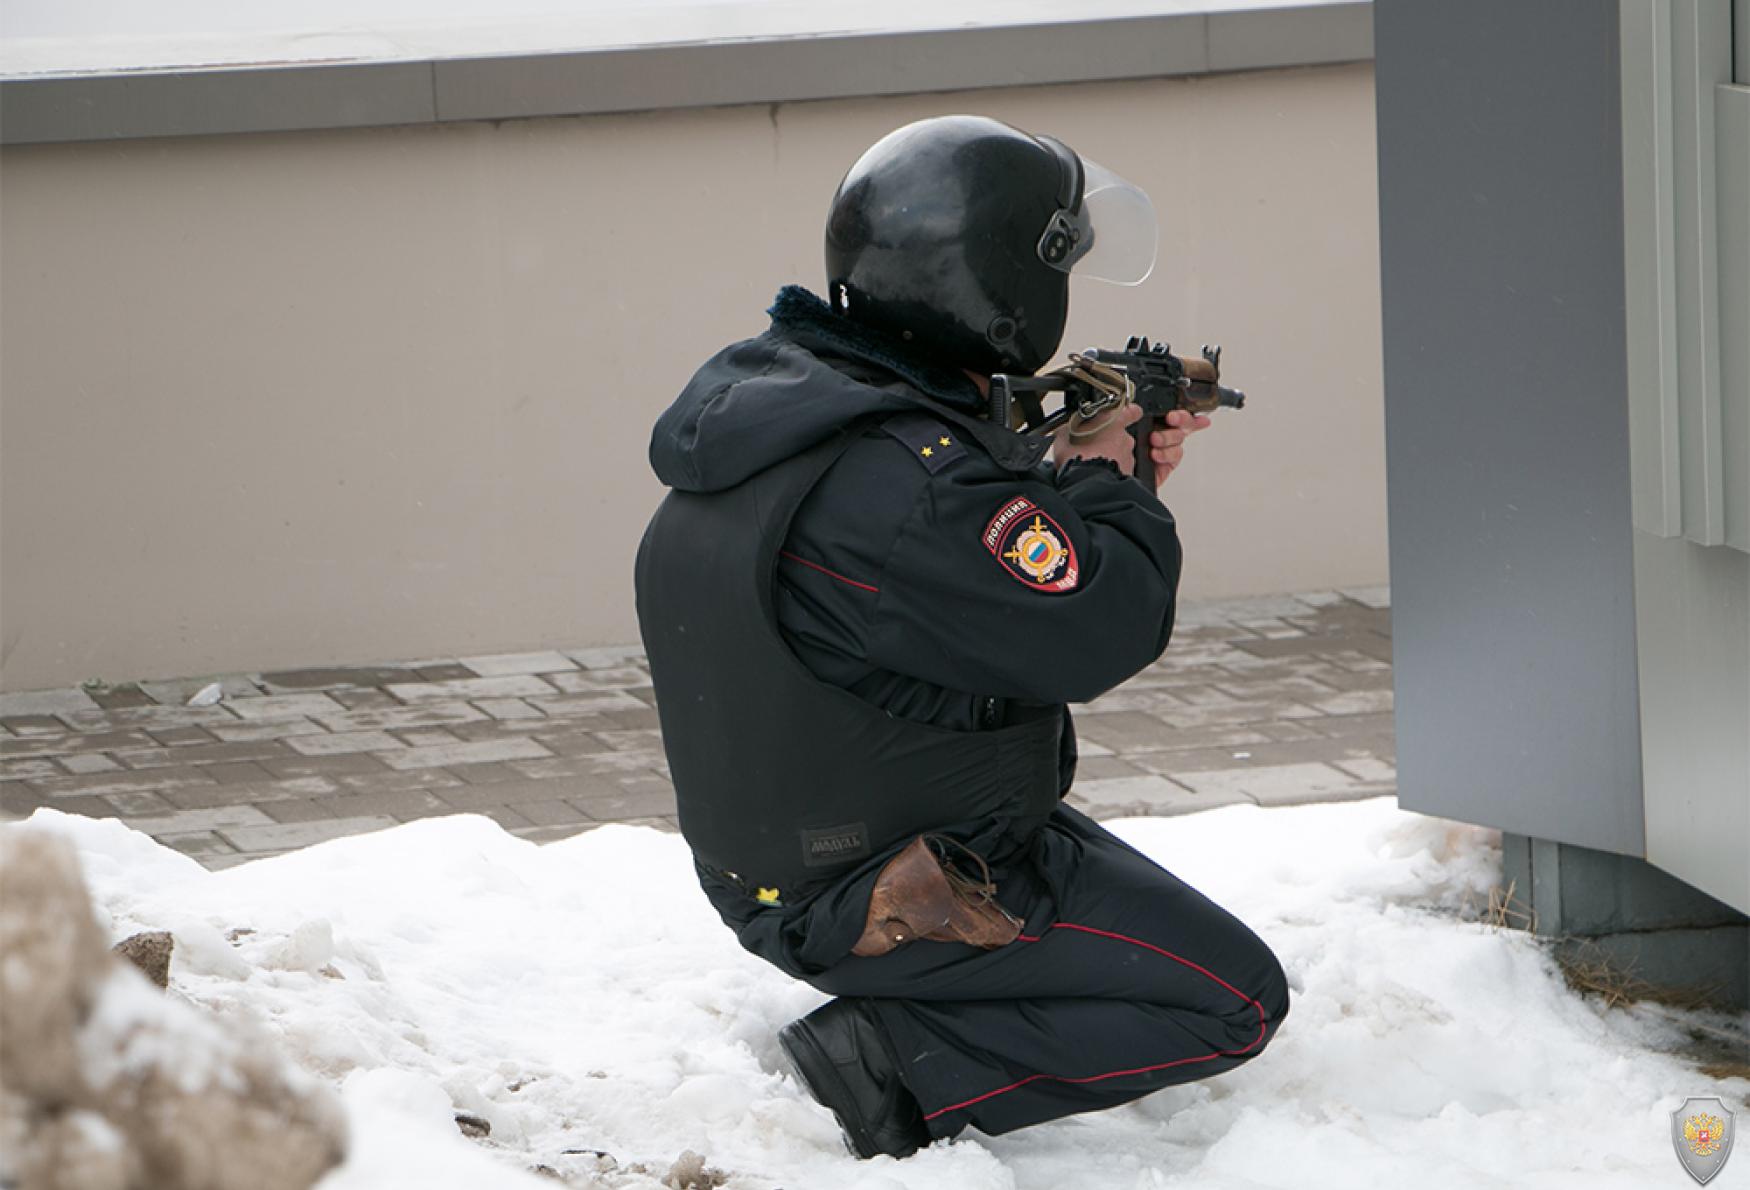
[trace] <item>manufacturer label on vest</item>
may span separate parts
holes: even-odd
[[[834,827],[802,831],[803,861],[806,867],[828,866],[865,858],[870,854],[866,824],[855,823]]]

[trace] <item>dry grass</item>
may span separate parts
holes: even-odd
[[[1643,1006],[1678,1026],[1687,1037],[1688,1044],[1673,1052],[1689,1062],[1701,1073],[1714,1080],[1739,1079],[1750,1081],[1750,1014],[1730,1013],[1719,1016],[1684,1014],[1656,1003]]]
[[[1738,1059],[1739,1060],[1728,1059],[1721,1061],[1708,1061],[1698,1065],[1697,1070],[1712,1079],[1719,1080],[1734,1078],[1750,1080],[1750,1060]]]
[[[1537,919],[1535,911],[1524,901],[1516,897],[1516,882],[1510,882],[1504,890],[1498,886],[1490,888],[1488,905],[1481,914],[1482,920],[1493,927],[1504,929],[1518,929],[1536,933]]]
[[[1682,1009],[1702,1009],[1719,1006],[1724,984],[1717,982],[1699,986],[1674,987],[1645,980],[1637,974],[1634,963],[1622,960],[1591,940],[1566,936],[1549,939],[1558,964],[1569,987],[1583,994],[1599,996],[1608,1008],[1641,1003],[1663,1004]],[[1538,918],[1534,908],[1516,895],[1518,886],[1511,880],[1505,888],[1497,886],[1490,889],[1486,906],[1468,905],[1466,915],[1494,928],[1537,932]],[[1737,1073],[1742,1064],[1725,1064]]]
[[[1618,1007],[1647,1001],[1689,1011],[1719,1006],[1724,984],[1717,982],[1704,985],[1678,987],[1653,983],[1638,977],[1633,963],[1623,961],[1590,940],[1563,938],[1556,947],[1555,958],[1569,986],[1580,993],[1600,996],[1607,1007]]]

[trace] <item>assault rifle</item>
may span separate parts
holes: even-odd
[[[994,375],[990,380],[990,412],[993,421],[1032,434],[1050,434],[1068,421],[1081,425],[1134,401],[1145,413],[1129,430],[1136,440],[1134,475],[1154,490],[1154,466],[1148,445],[1148,432],[1164,426],[1167,413],[1179,409],[1208,414],[1219,408],[1244,408],[1245,393],[1220,385],[1220,347],[1203,346],[1199,359],[1182,359],[1172,354],[1168,343],[1151,346],[1147,338],[1131,337],[1122,351],[1094,348],[1070,356],[1071,365],[1041,376]],[[1047,415],[1041,400],[1047,393],[1060,393],[1065,397],[1063,407]]]

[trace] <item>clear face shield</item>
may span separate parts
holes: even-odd
[[[1095,162],[1080,157],[1052,137],[1038,137],[1056,153],[1065,169],[1065,184],[1059,196],[1059,209],[1048,223],[1038,243],[1038,257],[1047,264],[1063,272],[1125,285],[1138,285],[1152,273],[1158,246],[1157,220],[1152,203],[1145,191]]]

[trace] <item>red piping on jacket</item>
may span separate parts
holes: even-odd
[[[879,588],[841,575],[818,564],[800,557],[792,552],[780,550],[780,556],[826,575],[840,582],[871,593],[879,593]]]
[[[1252,1049],[1262,1041],[1266,1030],[1265,1014],[1261,1004],[1199,965],[1161,948],[1128,936],[1091,927],[1059,922],[1050,928],[1069,930],[1120,941],[1157,953],[1196,971],[1252,1005],[1259,1014],[1259,1033],[1246,1046],[1238,1050],[1219,1050],[1207,1055],[1178,1059],[1163,1063],[1087,1076],[1076,1077],[1037,1073],[1005,1086],[927,1114],[924,1119],[931,1120],[948,1113],[966,1108],[1037,1081],[1052,1081],[1076,1084],[1092,1083],[1107,1079],[1157,1071],[1180,1065],[1202,1062],[1221,1056],[1238,1056]],[[1040,938],[1023,934],[1018,936],[1017,941],[1037,942]]]

